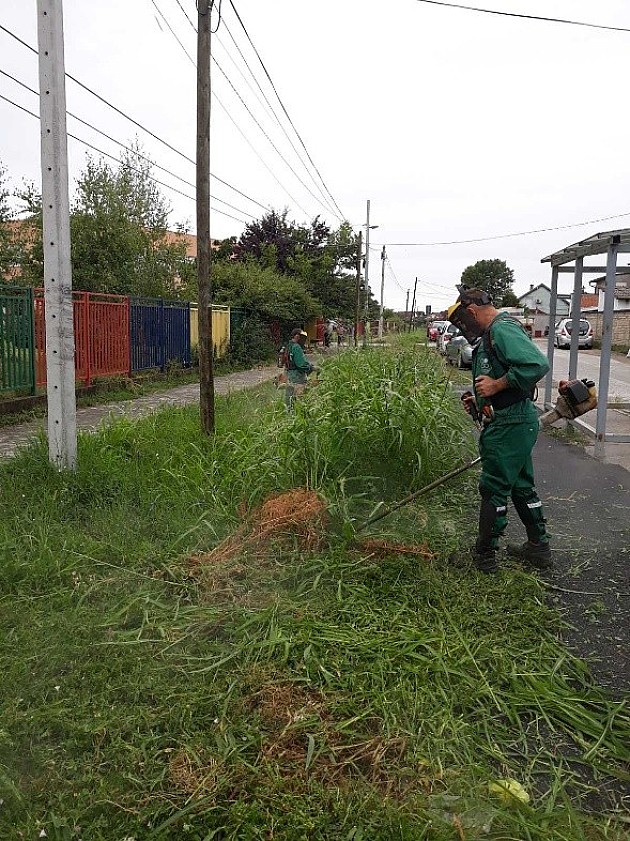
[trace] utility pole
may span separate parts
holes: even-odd
[[[62,0],[37,0],[41,130],[41,149],[46,352],[49,460],[59,469],[75,470],[77,454],[74,329],[72,291],[65,82],[65,69]]]
[[[408,289],[406,293],[406,297],[405,316],[405,321],[407,320],[409,311],[409,302],[410,290]]]
[[[358,336],[360,313],[361,291],[362,244],[363,240],[362,231],[359,231],[356,261],[356,277],[355,300],[355,318],[354,341],[355,349],[358,345]]]
[[[198,302],[200,389],[200,411],[202,431],[209,435],[214,433],[215,423],[212,323],[210,210],[210,124],[211,108],[210,104],[211,84],[211,34],[210,15],[211,3],[207,0],[198,0],[197,109],[197,178],[196,183]]]
[[[415,311],[416,301],[416,295],[418,279],[416,276],[415,280],[413,296],[412,303],[409,326],[410,333],[413,328],[414,315]]]
[[[383,245],[381,254],[382,266],[381,291],[380,302],[380,310],[378,332],[378,338],[383,339],[384,315],[384,295],[385,273],[386,250],[386,246]]]

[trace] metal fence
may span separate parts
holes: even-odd
[[[35,392],[35,363],[34,340],[33,297],[32,289],[4,287],[0,290],[0,392],[24,391]]]
[[[224,357],[228,350],[230,342],[230,307],[226,305],[218,305],[214,304],[212,307],[212,319],[213,349],[215,358],[219,359]],[[199,340],[198,309],[197,304],[193,303],[190,309],[191,348],[198,348]]]
[[[75,343],[75,376],[77,381],[89,386],[94,378],[129,374],[129,298],[125,296],[73,291],[73,312]],[[44,292],[38,288],[34,293],[35,358],[36,386],[43,386],[46,382],[46,337]]]
[[[189,366],[191,361],[190,304],[186,302],[146,298],[132,298],[130,306],[131,372],[153,368],[165,369],[169,362],[177,362],[184,366]]]

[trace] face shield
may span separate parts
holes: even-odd
[[[458,301],[448,309],[448,318],[462,333],[468,342],[472,345],[482,336],[483,330],[479,325],[473,312],[469,308],[469,304]]]

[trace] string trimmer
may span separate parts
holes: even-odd
[[[549,426],[563,418],[572,419],[580,416],[593,409],[597,406],[597,396],[594,381],[584,379],[561,382],[559,389],[559,395],[554,408],[540,416],[541,427]],[[478,457],[457,468],[406,497],[397,503],[383,509],[379,506],[373,514],[356,529],[358,533],[374,523],[388,516],[422,496],[427,494],[480,463],[482,458]],[[478,413],[475,405],[471,414],[481,427],[493,421],[494,413]]]

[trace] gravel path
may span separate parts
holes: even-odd
[[[167,406],[182,406],[199,402],[199,384],[190,384],[134,399],[77,409],[77,426],[79,430],[91,432],[97,429],[111,418],[121,417],[136,418],[144,416]],[[253,369],[218,377],[215,381],[215,393],[219,395],[256,387],[271,380],[278,372],[277,366]],[[44,418],[34,421],[0,429],[0,458],[10,457],[21,447],[25,446],[46,428],[46,422]]]

